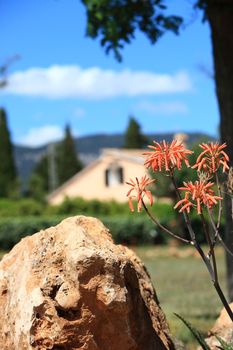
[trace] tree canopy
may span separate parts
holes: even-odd
[[[75,174],[82,169],[82,164],[78,157],[75,145],[71,132],[70,126],[66,125],[64,132],[64,137],[62,141],[56,144],[49,144],[46,153],[42,156],[40,161],[36,165],[29,182],[29,189],[28,193],[33,197],[40,200],[44,198],[47,193],[56,189],[60,185],[71,178]]]
[[[106,50],[106,52],[113,51],[117,59],[121,60],[121,51],[126,43],[130,43],[135,37],[136,30],[139,30],[146,34],[151,43],[155,43],[159,37],[168,30],[178,33],[183,18],[175,15],[169,17],[166,13],[166,9],[169,4],[169,0],[149,0],[145,1],[139,0],[130,1],[126,0],[81,0],[86,7],[87,19],[87,34],[93,38],[100,37],[101,44]],[[203,18],[209,22],[213,49],[214,75],[216,86],[216,92],[220,114],[220,121],[221,141],[227,143],[231,166],[233,166],[233,120],[232,116],[233,110],[233,39],[232,35],[233,29],[233,0],[197,0],[192,2],[195,8],[200,8],[203,12]],[[232,247],[232,202],[230,196],[225,196],[226,220],[226,231],[225,240],[227,245]],[[233,301],[233,264],[231,255],[227,253],[227,280],[230,300]]]
[[[76,151],[75,145],[71,132],[70,126],[66,124],[64,138],[61,142],[58,147],[58,181],[60,185],[69,179],[75,174],[83,168],[82,164],[80,160],[78,159],[78,155]]]
[[[128,126],[125,133],[124,138],[125,138],[124,142],[124,148],[135,149],[140,149],[145,147],[148,141],[146,136],[142,134],[140,125],[139,124],[134,117],[130,117],[129,120]]]
[[[117,59],[121,61],[121,50],[124,46],[125,43],[130,43],[133,38],[134,40],[136,28],[140,30],[154,43],[168,30],[178,34],[179,28],[182,22],[182,18],[179,16],[166,15],[166,5],[164,0],[149,0],[145,1],[139,0],[130,1],[126,0],[81,0],[86,7],[87,17],[87,35],[93,38],[100,36],[100,43],[105,48],[106,52],[113,51]]]
[[[8,197],[13,191],[14,193],[17,183],[17,177],[16,168],[14,160],[13,147],[11,140],[10,133],[8,127],[7,116],[5,110],[1,108],[0,111],[0,197]]]

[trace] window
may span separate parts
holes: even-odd
[[[123,168],[115,164],[111,164],[109,168],[105,170],[105,183],[106,187],[113,187],[123,183]]]

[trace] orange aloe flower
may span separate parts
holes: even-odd
[[[193,152],[185,148],[183,144],[175,140],[170,143],[164,140],[159,143],[153,140],[154,146],[150,145],[148,146],[152,151],[145,152],[144,155],[148,156],[144,163],[147,168],[151,168],[154,172],[163,170],[168,171],[174,168],[178,168],[180,170],[182,166],[182,160],[189,168],[189,164],[187,156]]]
[[[140,182],[136,176],[136,181],[133,181],[131,178],[130,181],[125,183],[132,187],[131,188],[128,192],[127,195],[130,209],[133,213],[134,209],[132,200],[135,199],[137,200],[137,210],[139,213],[142,209],[144,196],[146,196],[149,200],[151,207],[153,204],[153,199],[152,195],[150,191],[146,189],[148,185],[149,185],[155,181],[156,180],[152,180],[145,175],[146,176],[141,177],[141,178]],[[134,192],[133,196],[132,192]]]
[[[201,210],[202,204],[210,209],[211,209],[213,205],[217,204],[217,200],[222,200],[223,198],[215,195],[213,190],[211,188],[214,184],[213,182],[209,182],[198,180],[200,181],[196,181],[193,183],[192,181],[188,182],[189,183],[184,182],[184,187],[180,187],[179,190],[186,191],[184,199],[182,199],[176,204],[174,208],[176,209],[177,207],[181,206],[179,212],[183,212],[185,209],[189,214],[191,207],[196,207],[198,212],[196,213],[201,214],[202,208]]]
[[[208,144],[204,143],[203,143],[199,145],[203,150],[203,152],[199,155],[193,168],[197,168],[198,171],[202,170],[207,172],[209,173],[213,173],[217,171],[222,164],[223,169],[223,173],[224,172],[229,169],[227,162],[229,162],[229,158],[228,155],[222,150],[227,147],[226,143],[220,144],[218,142],[214,143],[212,142]]]

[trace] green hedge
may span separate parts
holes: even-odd
[[[8,199],[0,199],[0,217],[12,217],[29,215],[34,216],[41,215],[45,216],[74,215],[85,213],[85,215],[94,215],[92,216],[101,215],[120,215],[129,213],[128,203],[119,203],[115,201],[84,200],[83,198],[67,199],[61,204],[56,206],[51,206],[45,203],[40,202],[33,199],[25,198],[23,199],[14,200]]]
[[[103,216],[108,215],[112,216],[119,215],[127,215],[129,212],[129,208],[127,203],[119,203],[115,201],[102,201],[94,199],[92,200],[85,200],[79,197],[73,199],[66,198],[60,205],[54,206],[47,206],[45,213],[47,215],[73,215],[82,214],[94,216],[100,215]]]
[[[121,217],[103,218],[102,220],[105,226],[109,228],[114,240],[118,244],[135,245],[150,244],[162,244],[166,243],[168,238],[166,234],[159,229],[146,217],[142,215],[133,214],[131,217]]]
[[[22,199],[16,200],[4,199],[0,199],[0,218],[10,217],[41,216],[49,217],[54,216],[66,216],[77,215],[102,216],[100,217],[109,216],[130,216],[131,214],[127,203],[119,203],[115,201],[84,200],[83,198],[67,199],[63,203],[57,206],[53,206],[31,199]],[[174,216],[174,210],[171,205],[163,203],[158,203],[156,202],[153,207],[152,210],[160,220],[167,219],[171,220]],[[138,215],[135,212],[135,217]],[[143,213],[139,214],[143,216]]]
[[[116,244],[136,245],[149,244],[165,244],[169,240],[169,236],[156,226],[144,215],[139,215],[135,213],[130,216],[106,217],[98,217],[109,229]],[[66,217],[63,216],[56,216],[52,217],[36,217],[14,218],[6,218],[0,220],[0,249],[5,250],[9,250],[24,237],[32,234],[46,228],[56,225]],[[193,227],[200,242],[204,241],[203,240],[202,224],[197,216],[193,221]],[[168,220],[159,222],[171,229],[171,227]],[[220,231],[223,232],[223,226]]]
[[[144,244],[165,243],[167,238],[161,231],[157,230],[153,224],[145,216],[137,217],[103,217],[99,219],[109,228],[115,242],[130,245]],[[10,249],[25,236],[30,235],[41,230],[57,224],[65,218],[60,216],[51,218],[41,217],[13,218],[0,219],[0,249],[4,250],[8,250]]]
[[[59,223],[62,218],[54,217],[55,218],[33,217],[27,217],[25,218],[6,218],[0,220],[0,249],[5,250],[9,250],[24,237],[30,235],[48,227],[53,226]]]
[[[0,199],[0,218],[5,217],[19,217],[28,215],[35,216],[39,215],[38,216],[43,214],[45,210],[45,204],[39,202],[32,199],[20,199],[16,200],[6,199]]]
[[[130,245],[166,243],[170,237],[151,222],[145,213],[130,213],[129,209],[127,204],[121,204],[113,201],[109,202],[101,202],[96,200],[88,201],[78,198],[77,199],[64,201],[61,205],[54,207],[44,205],[33,200],[25,199],[17,201],[7,200],[0,200],[0,249],[10,249],[23,237],[34,233],[42,229],[55,225],[66,217],[74,215],[82,215],[98,217],[110,230],[116,243],[121,243]],[[171,205],[163,203],[155,203],[152,209],[161,223],[177,233],[179,233],[179,228],[174,210]],[[200,242],[202,242],[204,237],[203,233],[202,224],[199,216],[195,214],[192,217],[193,228]],[[223,226],[220,231],[223,232]]]

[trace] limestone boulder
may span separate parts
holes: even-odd
[[[113,243],[110,233],[99,220],[90,217],[76,216],[65,220],[55,227],[48,228],[22,240],[1,260],[0,268],[0,349],[11,350],[45,349],[126,350],[157,350],[174,349],[169,333],[168,327],[146,269],[137,256],[127,248]]]
[[[221,338],[226,342],[229,344],[233,344],[233,324],[224,307],[221,312],[213,327],[209,332],[208,337],[206,340],[207,344],[209,345],[211,349],[215,350],[219,349],[220,344],[216,336],[220,337]],[[233,311],[233,303],[231,303],[230,306]]]

